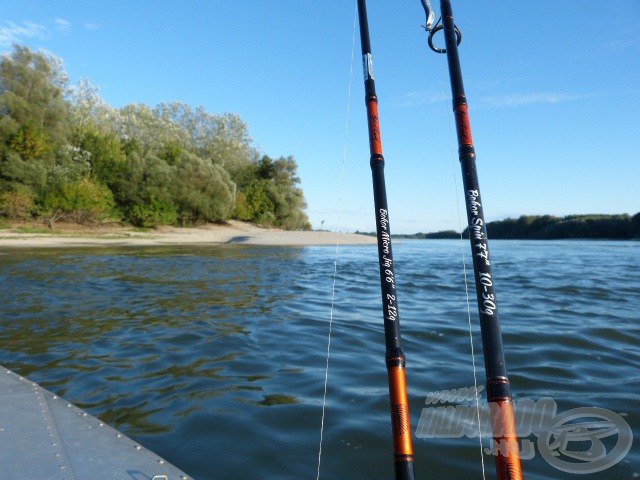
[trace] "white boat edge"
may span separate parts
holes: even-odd
[[[9,480],[193,480],[189,476],[157,455],[98,419],[35,383],[0,365],[0,464],[1,478]]]

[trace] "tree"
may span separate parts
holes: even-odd
[[[192,153],[215,164],[220,165],[233,176],[237,171],[247,166],[258,158],[258,153],[251,145],[253,141],[249,134],[248,126],[239,115],[228,113],[222,114],[209,114],[203,106],[195,108],[180,102],[160,103],[153,111],[157,118],[162,120],[163,124],[172,123],[179,126],[182,130],[188,134],[188,150]]]
[[[90,159],[91,167],[91,175],[96,181],[101,182],[110,187],[112,187],[117,183],[124,173],[126,159],[121,142],[114,133],[109,133],[103,134],[91,127],[86,127],[81,131],[77,132],[78,139],[77,148],[87,153]]]
[[[119,109],[109,106],[99,94],[99,89],[84,79],[71,89],[61,61],[50,54],[32,51],[27,47],[14,45],[12,52],[0,58],[0,213],[13,218],[25,218],[35,212],[53,228],[54,222],[62,217],[79,222],[92,222],[116,213],[137,225],[150,226],[177,222],[224,221],[232,215],[238,218],[291,229],[311,228],[304,210],[306,206],[297,173],[297,165],[293,157],[274,159],[262,155],[253,147],[247,124],[236,114],[209,114],[204,107],[194,108],[181,102],[163,103],[154,108],[141,104],[131,104]]]
[[[49,179],[59,157],[64,156],[69,129],[68,118],[69,110],[65,98],[68,86],[68,78],[60,60],[48,54],[32,51],[27,47],[13,45],[13,51],[0,59],[0,190],[16,195],[20,192],[26,192],[36,205],[41,204],[48,189]]]
[[[115,118],[115,130],[119,138],[125,142],[134,139],[143,154],[152,154],[157,155],[165,145],[170,143],[185,148],[189,145],[188,133],[178,124],[171,120],[158,114],[148,106],[144,104],[129,104],[119,110]]]
[[[494,238],[523,239],[563,239],[567,238],[618,239],[629,239],[640,234],[640,214],[636,214],[633,218],[626,214],[621,215],[571,215],[560,218],[547,215],[543,216],[523,216],[516,220],[510,219],[487,223],[487,229],[489,237]],[[468,234],[468,229],[465,229],[465,234]]]
[[[50,158],[53,153],[64,144],[69,131],[68,116],[69,110],[65,98],[68,87],[68,77],[59,59],[41,52],[34,52],[25,46],[14,45],[11,53],[2,57],[0,63],[0,144],[5,148],[16,150],[31,159],[36,158],[41,155]],[[42,148],[44,140],[52,146],[48,149]]]
[[[21,190],[14,190],[16,191],[5,192],[0,195],[0,215],[3,215],[11,219],[26,220],[32,216],[36,209],[32,194],[27,191]]]
[[[237,194],[234,213],[234,217],[241,220],[271,225],[275,224],[275,212],[276,206],[272,198],[274,196],[267,179],[254,179],[244,191]]]
[[[226,170],[219,165],[215,165],[192,154],[183,152],[176,162],[174,184],[173,182],[174,197],[180,215],[183,219],[183,223],[187,221],[201,221],[206,220],[214,222],[219,222],[227,220],[233,211],[236,191],[236,187]]]
[[[297,176],[297,165],[293,157],[284,157],[274,160],[267,156],[263,156],[258,162],[251,163],[246,167],[237,171],[234,177],[237,183],[239,193],[236,200],[236,208],[233,214],[236,218],[289,229],[310,229],[311,225],[304,211],[306,204],[302,190],[298,186],[300,180]]]
[[[45,162],[24,160],[19,154],[13,151],[10,151],[5,154],[5,158],[0,161],[0,190],[5,191],[12,191],[22,189],[30,193],[35,197],[41,196],[47,184],[48,171],[50,167]]]
[[[106,186],[93,182],[89,179],[84,179],[66,184],[55,198],[59,201],[59,205],[62,209],[64,213],[70,220],[83,224],[93,224],[98,222],[109,216],[113,210],[114,204],[113,194]]]
[[[28,120],[18,128],[15,134],[10,137],[9,143],[9,147],[21,156],[24,160],[34,160],[43,159],[49,156],[53,151],[53,146],[50,138],[43,128],[39,126],[32,120]]]
[[[151,154],[143,155],[135,148],[125,158],[123,163],[114,177],[110,187],[113,192],[115,201],[125,219],[138,226],[149,227],[176,223],[177,218],[176,206],[172,196],[171,187],[174,181],[174,170],[163,160]]]
[[[630,237],[633,238],[640,238],[640,212],[638,213],[632,217],[631,222],[631,232]]]
[[[77,143],[84,132],[88,130],[97,132],[104,135],[114,132],[114,128],[119,114],[117,110],[106,103],[99,93],[99,87],[92,85],[88,79],[84,79],[79,81],[77,85],[69,89],[68,97],[70,105],[70,114],[69,119],[71,127],[72,133],[71,137],[72,141]]]

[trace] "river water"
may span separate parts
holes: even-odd
[[[146,248],[0,249],[0,363],[62,396],[125,433],[198,479],[316,479],[329,323],[331,311],[335,247],[299,247],[187,246]],[[537,401],[545,397],[557,404],[557,413],[590,406],[590,420],[611,421],[608,412],[623,420],[604,439],[588,435],[572,442],[556,442],[556,463],[541,454],[538,434],[525,438],[534,453],[522,464],[528,479],[634,479],[640,475],[640,243],[587,241],[493,241],[492,255],[507,361],[515,398]],[[394,246],[398,292],[414,433],[417,478],[482,478],[479,438],[431,438],[419,421],[431,393],[474,386],[460,241],[425,240],[400,243]],[[393,477],[391,436],[376,249],[372,245],[340,247],[338,257],[321,478],[388,479]],[[484,383],[479,327],[473,315],[473,331],[479,383]],[[578,475],[576,465],[602,465],[597,472]],[[494,478],[493,457],[484,453],[487,478]],[[605,459],[597,463],[570,452],[587,452]],[[627,454],[622,443],[630,441],[629,428],[636,440]],[[616,448],[623,453],[613,460],[610,453]]]

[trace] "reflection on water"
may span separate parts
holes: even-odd
[[[149,447],[198,479],[275,478],[313,478],[316,470],[335,249],[319,247],[297,248],[242,247],[234,245],[209,247],[113,248],[40,250],[5,250],[0,257],[0,362],[85,409]],[[494,242],[493,253],[508,363],[516,397],[525,398],[553,397],[562,409],[594,405],[625,413],[635,433],[640,435],[638,401],[640,266],[640,244],[628,242],[505,242]],[[323,478],[392,478],[391,438],[375,246],[340,248],[322,470]],[[414,430],[428,392],[473,385],[459,242],[419,241],[396,245],[397,276]],[[419,478],[465,478],[480,473],[477,439],[415,439]],[[640,456],[632,451],[623,462],[604,473],[609,478],[633,478]],[[556,479],[559,473],[538,457],[523,464],[530,478]],[[482,366],[479,339],[476,335],[477,363]],[[585,480],[605,477],[586,474]]]

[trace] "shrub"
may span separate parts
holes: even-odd
[[[71,219],[79,223],[88,224],[96,223],[105,219],[112,213],[115,204],[112,192],[105,186],[85,179],[78,182],[72,183],[62,191],[66,199],[66,209]]]
[[[183,220],[198,221],[206,220],[216,222],[227,220],[233,211],[236,191],[236,186],[231,180],[227,171],[219,165],[215,165],[192,154],[182,153],[177,160],[173,187],[174,193],[174,198],[181,216]]]
[[[36,208],[33,197],[29,192],[17,190],[16,191],[4,192],[0,197],[0,214],[12,219],[24,220],[31,217]]]
[[[113,213],[115,203],[111,192],[106,186],[95,183],[88,179],[78,181],[65,184],[56,189],[50,189],[41,201],[38,212],[47,225],[52,229],[55,221],[64,218],[83,224],[94,224],[105,219]]]
[[[135,225],[141,227],[152,227],[176,223],[178,217],[176,207],[171,203],[161,201],[152,196],[148,202],[140,204],[133,205],[129,211],[127,217]]]

